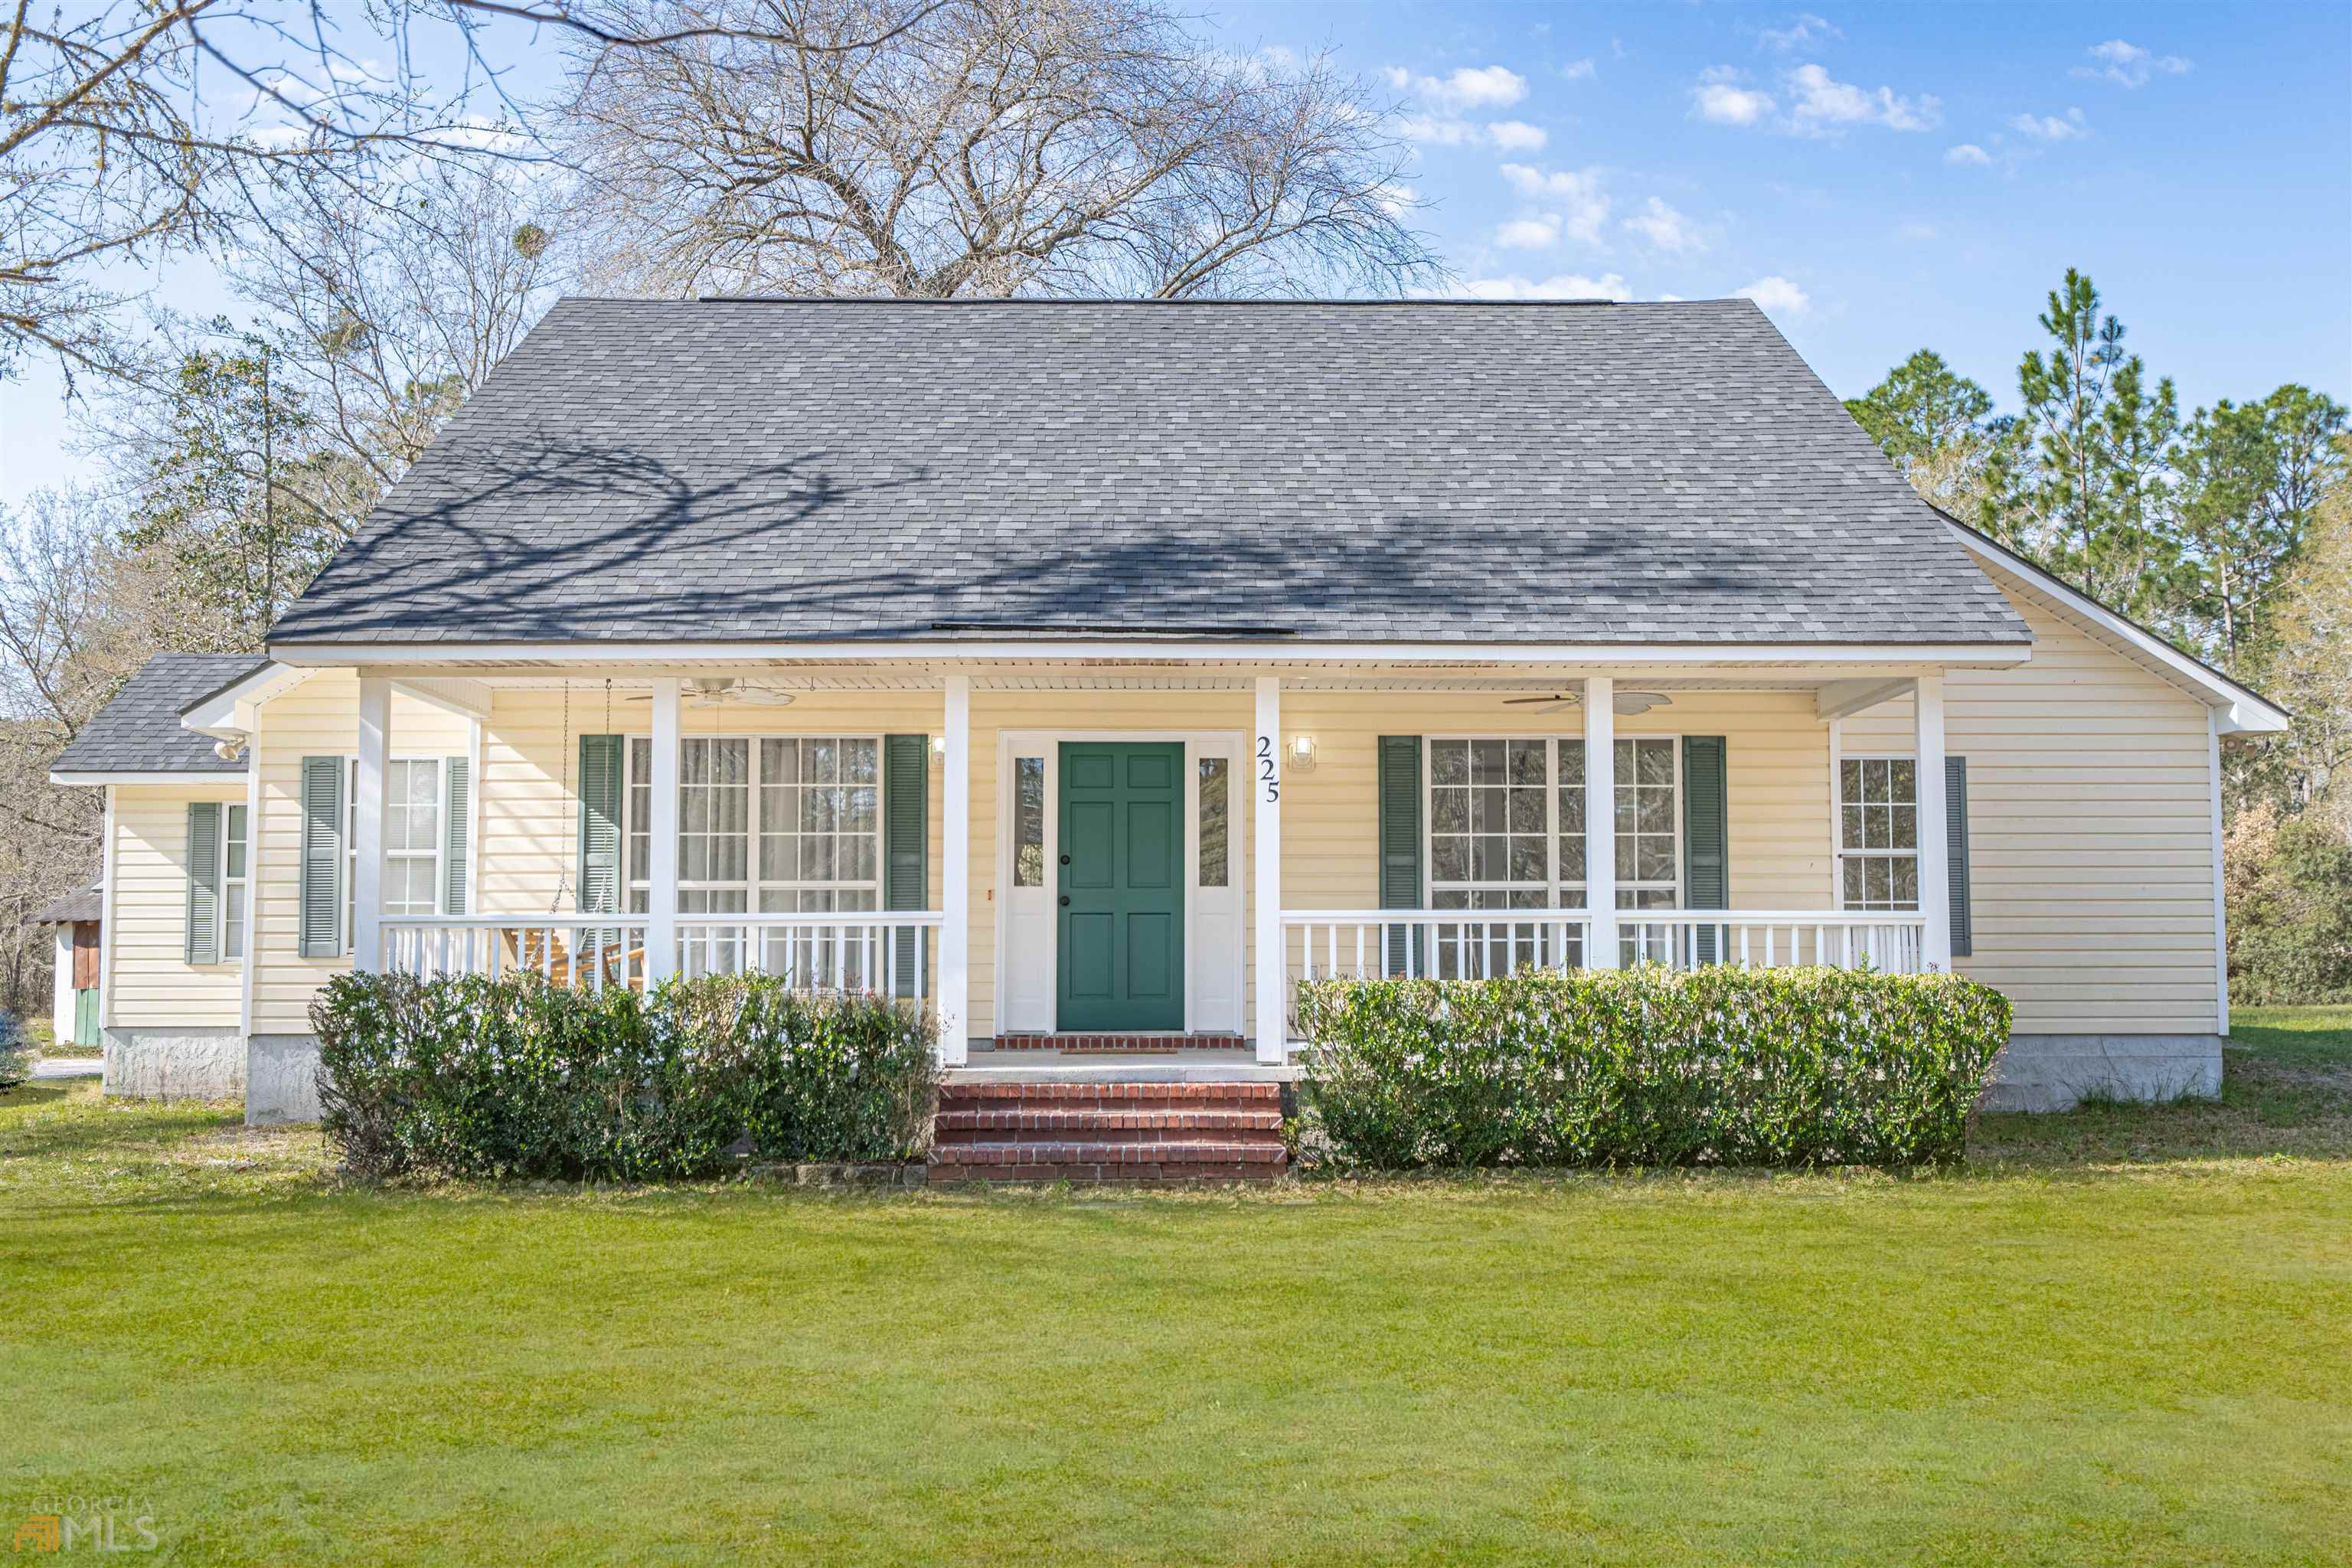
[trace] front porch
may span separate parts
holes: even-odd
[[[1110,1035],[1160,1035],[1173,1053],[1244,1050],[1277,1067],[1296,1044],[1291,1001],[1301,981],[1386,973],[1476,978],[1534,966],[1830,963],[1898,971],[1945,970],[1953,963],[1942,679],[1989,656],[1945,649],[1935,662],[1862,648],[1749,660],[1656,648],[1607,668],[1505,660],[1330,658],[1289,665],[1258,655],[1146,659],[1120,657],[778,658],[624,668],[470,659],[362,668],[351,787],[350,952],[356,965],[430,975],[530,969],[560,984],[642,986],[672,974],[761,971],[816,990],[873,991],[907,999],[940,1020],[943,1060],[1012,1065]],[[394,711],[463,721],[466,767],[417,768]],[[1901,746],[1841,747],[1841,721],[1891,701],[1907,710]]]

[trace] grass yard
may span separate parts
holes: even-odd
[[[0,1526],[58,1493],[137,1498],[171,1560],[248,1563],[827,1562],[2343,1564],[2352,1517],[2352,1009],[2244,1016],[2223,1103],[1988,1120],[1969,1169],[1927,1176],[1682,1174],[1302,1184],[1258,1194],[824,1194],[770,1189],[353,1191],[325,1175],[314,1134],[248,1135],[218,1109],[104,1107],[86,1086],[28,1085],[0,1100],[0,1269],[11,1417],[0,1429]]]

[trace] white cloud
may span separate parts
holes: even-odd
[[[1797,284],[1784,277],[1773,275],[1765,277],[1734,291],[1735,297],[1750,300],[1769,312],[1783,312],[1793,315],[1802,315],[1810,310],[1810,298]]]
[[[2156,75],[2181,75],[2190,70],[2192,61],[2176,55],[2156,56],[2152,51],[2116,37],[2091,47],[2084,52],[2099,63],[2095,66],[2076,66],[2070,74],[2079,78],[2102,78],[2133,89],[2145,85]]]
[[[1414,110],[1401,121],[1399,130],[1407,140],[1423,144],[1458,146],[1479,144],[1490,140],[1507,151],[1539,151],[1547,137],[1540,129],[1518,121],[1499,121],[1482,127],[1465,117],[1468,110],[1507,108],[1527,96],[1527,79],[1500,65],[1477,68],[1459,68],[1444,78],[1415,74],[1403,67],[1387,67],[1383,74],[1391,87],[1412,98]]]
[[[1602,299],[1622,302],[1630,300],[1633,295],[1622,275],[1612,271],[1598,278],[1574,274],[1559,274],[1536,281],[1518,275],[1461,280],[1447,291],[1454,296],[1490,300]]]
[[[1650,196],[1642,211],[1623,220],[1622,227],[1644,237],[1655,248],[1674,254],[1697,254],[1707,248],[1705,239],[1689,219],[1656,195]]]
[[[1788,134],[1834,137],[1852,125],[1876,124],[1896,132],[1928,131],[1940,121],[1940,100],[1932,95],[1903,96],[1884,85],[1874,89],[1835,80],[1822,65],[1808,63],[1788,71],[1783,79],[1791,103],[1787,116],[1772,121],[1779,104],[1772,93],[1740,84],[1740,72],[1728,65],[1707,68],[1692,91],[1695,116],[1721,125],[1753,126],[1771,121],[1772,128]]]
[[[1559,74],[1564,79],[1572,80],[1592,79],[1598,74],[1594,59],[1584,58],[1570,63],[1559,68]]]
[[[1913,220],[1900,225],[1895,233],[1899,240],[1913,243],[1923,243],[1932,241],[1938,237],[1938,231],[1935,225],[1924,221]]]
[[[1539,215],[1505,222],[1496,230],[1494,242],[1500,247],[1524,249],[1546,249],[1558,245],[1560,234],[1559,219],[1554,215]]]
[[[1549,223],[1558,233],[1590,246],[1602,244],[1602,227],[1610,215],[1611,202],[1601,189],[1601,172],[1595,166],[1581,170],[1546,172],[1527,164],[1505,163],[1499,171],[1507,183],[1532,204],[1539,204],[1542,210],[1523,216],[1528,221]]]
[[[1399,122],[1399,132],[1406,140],[1418,143],[1448,146],[1457,146],[1475,143],[1483,139],[1484,133],[1475,124],[1456,118],[1424,115],[1408,115]]]
[[[1940,121],[1940,101],[1926,94],[1915,100],[1896,94],[1884,85],[1874,90],[1836,81],[1818,64],[1807,64],[1791,70],[1787,80],[1797,100],[1791,110],[1792,128],[1801,132],[1822,134],[1849,124],[1880,124],[1891,130],[1911,132],[1929,130]]]
[[[1701,73],[1701,83],[1693,89],[1694,112],[1698,118],[1718,124],[1745,126],[1756,124],[1772,113],[1777,104],[1769,93],[1736,85],[1738,72],[1729,67],[1712,67]]]
[[[2039,140],[2060,142],[2085,138],[2091,134],[2083,112],[2079,108],[2070,108],[2064,116],[2036,116],[2031,113],[2021,113],[2011,119],[2010,127],[2021,133]]]
[[[1944,160],[1948,163],[1960,166],[1990,166],[1994,159],[1979,144],[1963,142],[1948,148]]]
[[[1433,107],[1452,110],[1507,108],[1527,96],[1527,79],[1505,67],[1497,65],[1480,68],[1459,68],[1446,77],[1418,76],[1401,67],[1389,67],[1384,74],[1393,89],[1412,93],[1420,100]]]
[[[1845,37],[1841,30],[1822,17],[1808,13],[1799,13],[1786,28],[1766,29],[1759,34],[1759,46],[1784,52],[1822,38],[1842,39]]]
[[[1388,183],[1378,186],[1373,195],[1382,210],[1392,216],[1400,216],[1418,206],[1421,203],[1418,192],[1411,186],[1395,183]]]

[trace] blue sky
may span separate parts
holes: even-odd
[[[1473,292],[1756,298],[1836,392],[1857,395],[1916,347],[1932,346],[2013,406],[2017,359],[2036,342],[2042,298],[2070,264],[2089,271],[2153,371],[2177,377],[2183,405],[2260,395],[2291,379],[2352,400],[2352,5],[2179,6],[2070,5],[1792,9],[1702,5],[1222,5],[1206,20],[1229,48],[1330,51],[1402,103],[1415,147],[1412,188],[1431,205],[1418,218]],[[0,388],[0,501],[80,471],[55,377],[39,369]],[[158,300],[208,311],[225,303],[199,261],[156,275]]]

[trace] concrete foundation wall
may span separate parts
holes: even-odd
[[[255,1035],[247,1049],[246,1122],[249,1126],[317,1121],[321,1114],[315,1083],[320,1049],[314,1035]]]
[[[2221,1044],[2217,1035],[2014,1035],[1997,1060],[1982,1108],[1999,1111],[2047,1111],[2071,1109],[2085,1097],[2103,1095],[2129,1100],[2159,1101],[2185,1098],[2217,1099],[2221,1086]]]
[[[104,1031],[102,1089],[105,1094],[146,1099],[235,1099],[246,1094],[247,1060],[244,1037],[236,1028],[110,1029]]]

